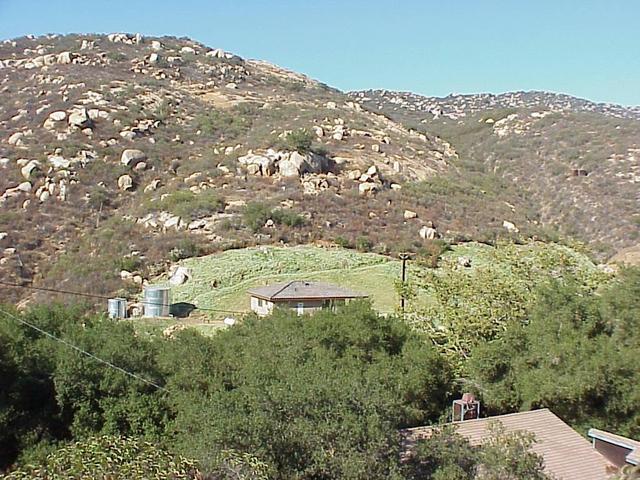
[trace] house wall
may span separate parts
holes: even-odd
[[[273,302],[256,298],[257,297],[251,297],[251,310],[260,316],[266,316],[272,313],[274,306]]]
[[[599,452],[612,463],[618,467],[621,467],[627,464],[626,457],[632,450],[619,446],[598,439],[594,439],[593,442],[594,448]]]
[[[316,301],[304,300],[299,302],[295,301],[287,302],[280,302],[275,305],[277,305],[285,308],[289,308],[295,311],[301,315],[314,313],[316,311],[322,309],[323,301]],[[302,304],[302,308],[300,312],[299,304]]]
[[[327,307],[325,300],[310,300],[296,301],[272,302],[264,300],[261,300],[255,297],[251,297],[251,310],[260,316],[266,316],[271,314],[276,306],[280,308],[288,308],[297,312],[302,315],[306,314],[310,314]],[[346,303],[344,300],[336,300],[331,302],[331,307],[332,307]],[[302,310],[300,313],[299,304],[300,302],[302,305]]]

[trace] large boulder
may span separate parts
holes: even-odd
[[[297,152],[293,152],[290,154],[285,156],[278,164],[278,170],[281,176],[286,177],[296,177],[308,172],[309,166],[305,157]]]
[[[10,136],[7,141],[8,144],[12,145],[19,146],[23,144],[22,140],[26,133],[22,132],[16,132]]]
[[[278,165],[278,170],[280,175],[284,177],[295,177],[300,176],[301,172],[300,171],[300,165],[296,165],[294,162],[287,158],[288,159],[281,160]]]
[[[127,174],[123,175],[118,178],[118,188],[123,191],[125,191],[133,189],[133,180],[131,176]]]
[[[144,188],[144,192],[151,192],[157,190],[157,188],[161,185],[161,181],[158,179],[154,179],[153,181]]]
[[[51,165],[56,169],[66,169],[70,167],[71,163],[71,161],[67,159],[60,155],[53,155],[48,157],[48,160]]]
[[[85,107],[80,109],[75,110],[70,113],[68,118],[68,122],[70,126],[82,129],[89,128],[93,127],[93,123]]]
[[[265,155],[258,155],[250,153],[237,159],[239,163],[247,167],[247,171],[251,174],[257,175],[270,176],[275,173],[275,159]]]
[[[164,228],[176,228],[174,229],[179,230],[184,227],[184,223],[182,220],[180,216],[169,214],[162,218],[163,222]]]
[[[74,61],[73,60],[77,55],[73,53],[67,51],[65,52],[61,52],[61,53],[57,55],[56,60],[58,64],[70,64]]]
[[[366,183],[361,183],[358,185],[359,193],[362,195],[373,194],[380,190],[380,185],[376,183],[370,182],[364,182]]]
[[[422,239],[427,240],[432,240],[436,239],[440,236],[439,235],[436,229],[425,225],[420,229],[419,234]]]
[[[61,121],[65,119],[67,115],[65,111],[59,110],[61,111],[55,111],[50,113],[48,118],[55,122]]]
[[[517,233],[520,231],[519,230],[514,223],[513,223],[509,221],[505,220],[503,222],[503,228],[504,228],[511,233]]]
[[[121,155],[121,162],[122,164],[130,167],[134,167],[138,162],[144,162],[147,158],[146,154],[140,150],[134,149],[125,149]]]
[[[134,44],[138,44],[142,43],[143,39],[142,35],[138,33],[134,35],[129,34],[125,33],[110,33],[107,37],[110,42],[117,43],[123,43],[132,45]]]
[[[174,286],[178,286],[183,284],[187,282],[187,281],[191,276],[190,270],[187,268],[179,265],[169,279],[169,283]]]
[[[323,173],[328,171],[329,162],[326,157],[313,153],[302,154],[296,151],[294,151],[289,154],[285,155],[283,159],[279,161],[278,168],[280,175],[284,177],[289,177],[300,176],[309,173]]]
[[[21,173],[23,177],[27,180],[28,180],[33,177],[34,173],[39,170],[39,162],[36,160],[32,160],[27,163],[21,169]]]
[[[16,188],[17,191],[20,191],[26,193],[30,192],[32,189],[32,185],[30,182],[26,181],[19,184]]]
[[[405,220],[408,220],[417,218],[418,216],[417,212],[409,210],[405,210],[403,216]]]
[[[260,175],[261,173],[261,169],[259,164],[250,164],[246,166],[247,170],[247,173],[251,175]]]
[[[327,173],[330,169],[330,161],[325,156],[314,153],[309,153],[305,155],[306,162],[309,166],[310,173]]]
[[[206,56],[210,57],[223,59],[226,58],[232,58],[233,56],[232,54],[224,52],[223,50],[218,48],[210,51],[205,54]]]

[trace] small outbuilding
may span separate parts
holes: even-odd
[[[291,281],[288,282],[259,287],[248,290],[251,300],[251,310],[260,316],[266,316],[273,312],[276,306],[295,310],[300,315],[311,313],[321,309],[331,309],[352,299],[367,299],[368,295],[330,284],[310,281]]]

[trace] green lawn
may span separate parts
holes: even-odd
[[[186,284],[173,288],[173,302],[190,302],[202,308],[210,308],[234,311],[249,311],[249,297],[246,292],[248,288],[292,280],[314,280],[328,282],[368,294],[377,310],[391,314],[399,303],[393,282],[400,276],[400,262],[384,256],[344,249],[330,249],[307,246],[290,247],[260,247],[227,251],[223,253],[203,257],[187,259],[179,263],[191,270],[191,278]],[[222,312],[213,317],[225,316]]]
[[[201,308],[225,310],[230,313],[199,311],[205,318],[197,322],[205,328],[207,320],[222,320],[225,316],[240,317],[236,312],[249,312],[248,288],[293,280],[313,280],[331,283],[368,294],[375,309],[382,313],[393,313],[399,308],[399,298],[394,285],[401,275],[401,262],[393,258],[371,253],[363,253],[347,249],[310,246],[280,247],[269,246],[234,250],[202,257],[186,259],[178,263],[191,271],[191,277],[184,285],[172,288],[173,302],[190,302]],[[496,247],[471,242],[455,246],[444,254],[435,272],[438,277],[455,280],[457,275],[471,275],[478,269],[491,269],[496,274],[506,275],[516,281],[525,281],[531,273],[540,278],[559,273],[588,274],[597,270],[591,261],[583,254],[563,245],[534,242],[527,244]],[[432,303],[434,299],[428,283],[423,283],[412,300],[414,309]],[[408,261],[408,279],[412,280],[427,274],[429,270],[415,261]],[[471,261],[470,269],[458,265],[459,257],[468,257]],[[164,276],[156,279],[154,283],[167,283],[168,277]]]

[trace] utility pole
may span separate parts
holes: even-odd
[[[401,295],[401,311],[403,315],[405,311],[405,303],[404,288],[406,280],[406,262],[410,257],[410,253],[399,253],[399,257],[402,261],[402,270],[401,277],[402,285],[403,289]]]

